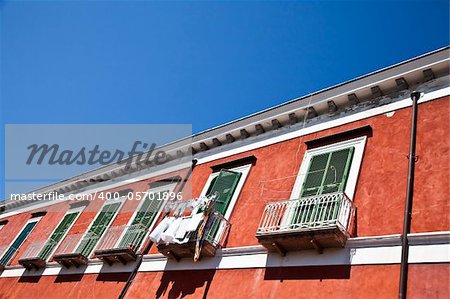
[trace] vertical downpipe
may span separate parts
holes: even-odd
[[[398,298],[405,299],[407,291],[408,271],[408,257],[409,253],[408,234],[410,233],[411,223],[411,217],[413,200],[414,178],[416,155],[416,137],[417,119],[418,101],[421,96],[419,92],[412,92],[410,96],[412,101],[411,129],[410,130],[410,142],[408,160],[409,158],[407,181],[406,199],[405,203],[403,231],[401,238],[402,248],[401,258],[400,277]]]

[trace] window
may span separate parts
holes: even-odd
[[[164,195],[173,191],[177,183],[173,184],[169,184],[157,187],[152,190],[149,190],[148,196],[144,199],[131,219],[125,232],[120,238],[118,248],[128,247],[131,244],[135,245],[137,250],[144,239],[145,235],[147,235],[161,211],[162,206],[164,202]]]
[[[366,136],[356,138],[308,150],[306,152],[302,163],[293,189],[291,193],[291,199],[296,199],[309,196],[320,195],[335,192],[345,192],[347,196],[351,199],[353,198],[366,141]]]
[[[342,195],[338,194],[333,197],[326,197],[321,195],[337,192],[344,192],[352,200],[361,162],[366,139],[366,136],[308,150],[305,154],[294,188],[291,195],[291,199],[296,199],[308,197],[314,197],[303,202],[287,213],[282,223],[291,223],[297,226],[319,226],[329,222],[335,221],[341,206]]]
[[[242,188],[249,172],[251,167],[251,164],[241,166],[217,172],[210,175],[200,196],[206,196],[218,192],[219,198],[216,200],[215,209],[221,213],[227,219],[228,219],[233,209]],[[221,177],[220,182],[216,184],[219,176]]]
[[[124,197],[121,201],[117,201],[110,203],[105,204],[97,215],[87,232],[79,244],[78,244],[76,252],[81,254],[86,257],[88,257],[92,251],[103,234],[109,226],[116,215],[125,198]]]
[[[300,197],[305,197],[314,195],[318,195],[340,191],[343,191],[345,187],[354,151],[354,147],[347,148],[314,155],[310,158],[308,171],[305,178],[300,195]]]
[[[5,251],[0,260],[0,264],[6,266],[10,261],[31,232],[37,224],[39,222],[40,218],[35,218],[28,221],[21,231],[10,245],[6,251]]]
[[[46,261],[48,260],[75,222],[78,217],[81,213],[83,209],[79,208],[77,209],[72,209],[68,211],[54,231],[40,252],[39,251],[38,257]]]
[[[216,200],[214,204],[214,209],[224,215],[230,203],[232,197],[235,191],[240,178],[242,174],[240,172],[236,172],[228,170],[221,170],[217,176],[211,182],[207,192],[207,196],[218,194]]]

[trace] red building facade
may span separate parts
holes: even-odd
[[[13,203],[4,203],[0,218],[0,298],[36,297],[41,298],[81,297],[108,298],[198,297],[221,298],[321,298],[325,296],[340,298],[389,298],[398,296],[401,253],[401,239],[406,192],[411,116],[411,90],[422,92],[418,107],[417,154],[411,229],[409,236],[408,298],[449,298],[450,272],[449,165],[450,137],[448,48],[445,48],[193,136],[194,167],[176,161],[149,175],[137,173],[133,181],[96,183],[80,186],[76,178],[43,188],[40,192],[89,193],[104,191],[125,194],[149,191],[153,194],[180,192],[185,195],[183,201],[215,195],[216,200],[206,228],[200,260],[193,262],[201,220],[192,233],[176,230],[168,243],[170,224],[161,240],[151,241],[151,233],[160,228],[163,221],[195,218],[195,206],[166,208],[162,204],[121,200],[117,202],[92,201],[88,203],[70,201],[35,203],[12,208]]]

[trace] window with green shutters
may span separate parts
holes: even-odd
[[[40,252],[38,257],[44,260],[47,260],[53,252],[56,247],[62,239],[66,234],[78,216],[82,212],[79,211],[75,212],[69,212],[65,215],[48,240]]]
[[[313,196],[317,196],[335,192],[343,192],[345,189],[352,160],[354,151],[354,146],[349,148],[332,151],[315,155],[312,156],[309,162],[309,166],[301,190],[300,197],[303,198]],[[339,200],[331,203],[324,200],[316,199],[312,206],[304,205],[296,209],[293,214],[292,223],[301,224],[314,222],[320,225],[320,221],[326,220],[332,220],[336,218],[339,210],[340,204]]]
[[[218,175],[211,182],[206,194],[208,196],[215,194],[219,195],[215,200],[213,208],[216,212],[217,210],[220,214],[224,216],[230,204],[232,198],[242,174],[243,173],[227,170],[221,170]],[[217,234],[221,223],[215,220],[207,235],[213,240]]]
[[[164,201],[163,200],[164,194],[170,192],[170,190],[164,190],[159,192],[153,193],[145,198],[144,202],[140,205],[139,209],[136,214],[130,225],[125,233],[122,237],[119,243],[118,248],[123,248],[132,245],[137,249],[140,245],[147,231],[150,227],[155,218],[159,211]]]
[[[217,197],[214,205],[214,209],[224,215],[229,205],[233,195],[235,191],[240,178],[242,174],[238,172],[227,170],[221,170],[219,174],[216,178],[212,180],[209,188],[206,195],[209,196],[217,193],[219,197]]]
[[[121,202],[115,202],[117,203],[108,204],[102,207],[101,211],[98,214],[93,223],[84,237],[78,246],[76,252],[81,254],[86,257],[88,257],[96,245],[100,238],[107,228],[121,205]]]
[[[38,220],[27,223],[25,226],[10,246],[5,252],[3,255],[0,260],[0,264],[6,266],[23,243],[34,228],[37,224]]]
[[[314,195],[318,195],[340,191],[344,191],[354,151],[354,147],[338,150],[312,156],[309,165],[308,171],[304,180],[300,197],[305,197]]]

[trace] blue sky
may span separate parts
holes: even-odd
[[[98,2],[36,1],[16,2],[0,1],[1,33],[1,94],[0,119],[2,124],[147,124],[151,123],[192,124],[195,133],[306,94],[447,45],[449,41],[449,7],[447,1],[331,1],[327,2],[291,1],[186,2],[102,1]],[[3,140],[0,163],[2,170],[4,165]]]

